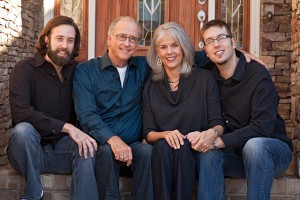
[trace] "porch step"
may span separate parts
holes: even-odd
[[[20,200],[25,183],[24,178],[16,174],[14,170],[8,165],[0,168],[0,200]],[[40,175],[43,183],[45,196],[43,200],[70,200],[69,193],[71,185],[71,175],[56,175],[48,174],[44,175]],[[296,177],[282,177],[284,178],[275,179],[273,183],[271,198],[273,200],[300,200],[300,179]],[[238,179],[226,178],[225,182],[226,186],[226,200],[240,200],[245,199],[246,191],[246,181],[243,179]],[[131,179],[122,177],[120,179],[120,189],[122,196],[122,200],[131,200]]]

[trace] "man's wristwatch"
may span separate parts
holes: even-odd
[[[215,138],[216,137],[220,136],[218,135],[218,131],[215,129],[213,129],[215,134]]]

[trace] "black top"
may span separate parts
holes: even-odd
[[[75,124],[76,119],[72,97],[72,80],[73,72],[77,63],[74,61],[62,68],[62,73],[65,81],[62,84],[57,74],[55,68],[39,54],[35,56],[18,62],[13,69],[10,79],[9,96],[13,126],[21,122],[27,122],[33,125],[39,132],[42,136],[42,144],[54,143],[64,135],[60,133],[65,123],[67,122]]]
[[[277,138],[288,144],[292,150],[292,144],[286,133],[284,120],[279,115],[277,109],[279,97],[271,77],[267,69],[262,65],[254,61],[247,63],[243,54],[237,51],[236,54],[240,58],[235,71],[233,75],[230,79],[226,80],[219,76],[219,72],[216,66],[213,66],[212,70],[214,73],[218,83],[225,127],[225,134],[221,137],[226,147],[239,148],[241,149],[249,139],[256,137],[266,137]]]
[[[174,93],[170,91],[169,85],[167,79],[156,81],[152,81],[150,76],[145,84],[143,92],[143,122],[145,139],[147,135],[150,131],[169,131],[177,129],[184,135],[193,131],[202,131],[217,125],[223,125],[220,107],[220,105],[217,84],[211,72],[205,69],[195,68],[188,78],[180,77],[178,91]]]

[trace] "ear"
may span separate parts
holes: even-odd
[[[45,45],[48,46],[49,41],[49,37],[47,36],[45,36],[44,39]]]
[[[234,37],[231,38],[232,47],[235,49],[236,49],[236,41]]]
[[[108,35],[107,40],[107,44],[109,48],[111,45],[112,36],[110,35]]]

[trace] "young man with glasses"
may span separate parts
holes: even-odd
[[[277,109],[279,99],[272,79],[267,69],[262,65],[254,61],[247,63],[244,55],[236,50],[236,43],[227,24],[220,20],[213,20],[206,23],[202,30],[202,34],[205,45],[205,50],[207,55],[214,64],[211,68],[218,82],[222,110],[225,127],[225,131],[223,135],[216,138],[211,148],[214,151],[219,151],[219,154],[207,152],[208,156],[203,157],[199,157],[200,162],[199,173],[208,170],[212,172],[206,177],[199,177],[198,195],[198,199],[225,199],[224,180],[224,175],[230,177],[243,178],[247,178],[247,199],[270,199],[270,194],[273,180],[275,177],[283,174],[289,165],[292,157],[292,144],[286,133],[284,121],[279,115]]]
[[[144,57],[133,57],[134,52],[136,51],[141,33],[140,25],[132,18],[127,16],[117,18],[110,24],[107,41],[108,47],[108,51],[102,56],[83,63],[79,64],[75,71],[74,80],[74,94],[75,108],[81,124],[84,130],[97,140],[99,144],[98,151],[96,157],[96,176],[98,184],[100,199],[104,200],[115,199],[120,199],[119,186],[119,175],[120,169],[127,166],[131,168],[133,175],[133,199],[139,199],[150,200],[154,199],[154,195],[151,168],[152,145],[142,143],[143,135],[142,136],[141,94],[144,82],[149,73],[149,68]]]

